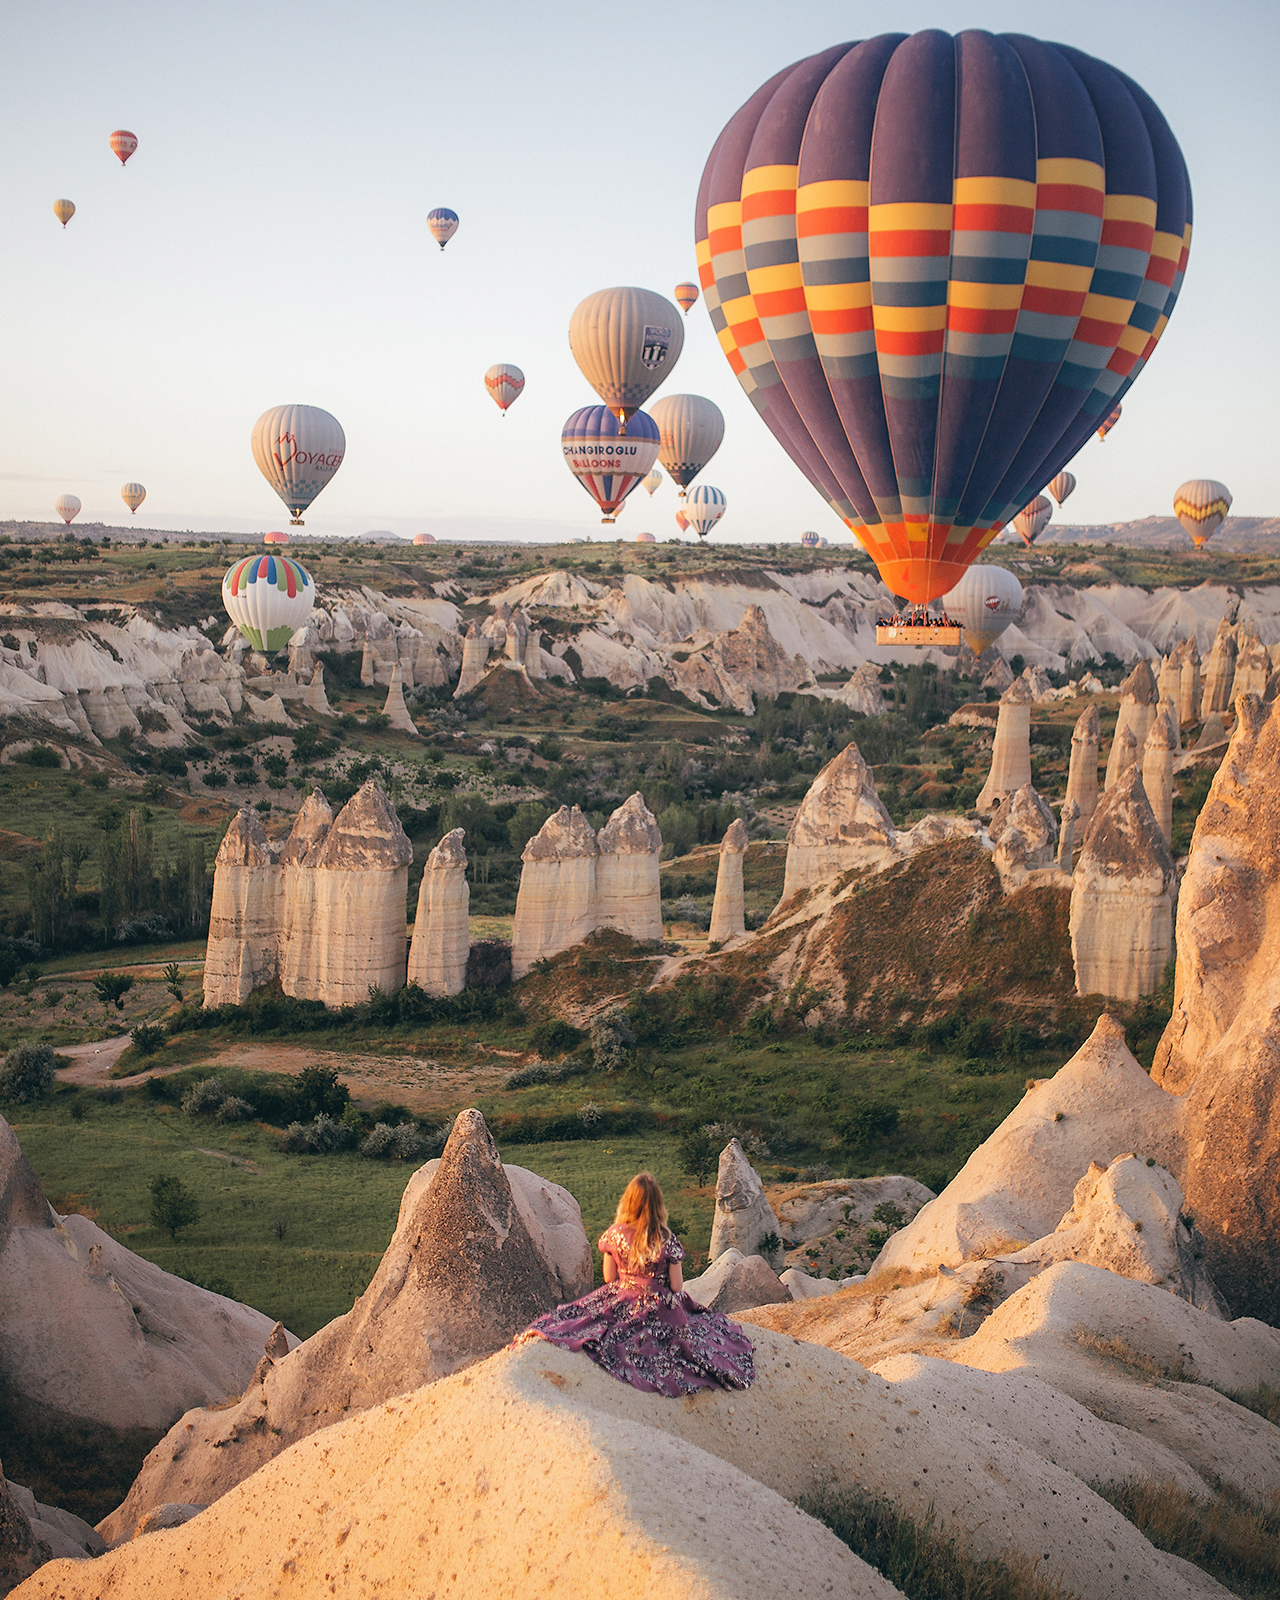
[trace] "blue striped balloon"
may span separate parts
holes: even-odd
[[[724,514],[727,504],[725,494],[717,488],[704,484],[693,487],[688,493],[685,506],[689,526],[704,539]]]
[[[562,430],[562,452],[570,470],[603,511],[602,523],[612,523],[626,498],[647,475],[657,459],[660,443],[659,428],[645,412],[635,411],[628,421],[625,436],[618,420],[606,405],[583,407],[568,418]]]

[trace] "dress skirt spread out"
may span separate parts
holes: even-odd
[[[537,1335],[562,1348],[585,1353],[612,1376],[639,1389],[673,1397],[713,1388],[745,1389],[754,1380],[753,1347],[743,1330],[723,1315],[701,1307],[687,1292],[674,1292],[669,1288],[668,1266],[683,1259],[684,1249],[674,1236],[667,1239],[657,1261],[635,1263],[631,1252],[632,1228],[615,1224],[602,1235],[597,1248],[615,1258],[619,1277],[575,1301],[560,1306],[535,1320],[520,1339]]]

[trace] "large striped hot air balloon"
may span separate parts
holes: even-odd
[[[1201,549],[1218,530],[1226,518],[1232,503],[1232,495],[1225,485],[1218,481],[1202,479],[1185,482],[1175,493],[1173,503],[1174,513],[1183,527],[1190,535],[1197,550]]]
[[[292,525],[303,526],[302,515],[341,467],[345,452],[345,435],[336,418],[319,407],[294,404],[275,407],[259,416],[251,436],[251,447],[256,464],[290,512]]]
[[[675,286],[673,293],[674,298],[686,316],[698,298],[700,290],[698,284],[688,281],[683,281]]]
[[[964,637],[976,656],[980,654],[998,639],[1016,618],[1024,603],[1024,593],[1021,585],[1013,574],[1001,566],[976,563],[967,569],[960,581],[943,599],[943,609],[946,615],[960,624],[964,631]]]
[[[1191,232],[1190,188],[1181,154],[1159,110],[1131,79],[1079,51],[1014,35],[928,31],[836,46],[783,70],[757,91],[725,127],[706,164],[697,205],[696,240],[703,293],[728,361],[778,441],[871,553],[889,589],[918,605],[946,592],[1002,526],[1066,465],[1142,370],[1165,326],[1181,285]]]
[[[678,360],[683,344],[683,326],[675,307],[662,296],[643,288],[619,287],[594,292],[578,305],[569,321],[570,350],[588,382],[621,423],[625,435],[629,418],[665,380]]]
[[[504,414],[510,406],[521,394],[525,385],[525,377],[520,368],[507,363],[499,363],[489,367],[484,376],[486,390]]]
[[[689,525],[701,538],[705,538],[717,524],[726,510],[726,497],[722,491],[709,485],[699,484],[692,488],[686,496],[685,505]]]
[[[76,207],[74,203],[68,199],[57,199],[53,204],[53,210],[56,217],[60,222],[64,229],[75,213]]]
[[[223,604],[230,619],[254,648],[265,653],[277,650],[287,644],[294,631],[305,624],[314,603],[315,585],[310,575],[297,560],[277,553],[253,555],[234,564],[224,576],[222,587]]]
[[[1071,472],[1063,470],[1047,486],[1048,492],[1060,507],[1073,492],[1077,486],[1077,479]]]
[[[429,230],[443,251],[445,247],[459,226],[459,218],[457,213],[446,207],[438,207],[428,213],[427,222]]]
[[[562,452],[572,473],[602,509],[604,523],[613,523],[627,496],[644,479],[656,459],[659,446],[658,428],[644,412],[634,411],[627,434],[623,436],[619,422],[607,406],[584,407],[569,416],[562,430]]]
[[[82,504],[79,498],[74,495],[65,493],[60,495],[55,499],[54,506],[55,510],[68,526],[82,508]]]
[[[120,161],[123,168],[138,146],[138,141],[134,133],[121,129],[112,132],[109,138],[110,148]]]
[[[1096,430],[1100,440],[1104,440],[1120,419],[1122,414],[1122,406],[1117,404],[1107,415]]]
[[[146,488],[139,483],[130,481],[123,485],[121,491],[121,497],[133,515],[146,497]]]
[[[661,398],[651,408],[650,415],[659,428],[660,438],[659,461],[680,489],[680,498],[684,500],[687,487],[719,449],[724,433],[724,418],[719,408],[711,400],[695,395],[674,395]]]
[[[1052,505],[1045,496],[1039,495],[1020,510],[1013,519],[1014,527],[1028,548],[1033,545],[1050,521],[1052,513]]]

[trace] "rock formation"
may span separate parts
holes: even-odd
[[[1167,697],[1171,698],[1176,705],[1180,704],[1181,690],[1181,662],[1175,653],[1171,653],[1162,660],[1157,680],[1157,690],[1158,700],[1162,701]]]
[[[1058,831],[1052,810],[1029,782],[1002,799],[993,816],[988,831],[994,847],[994,861],[1007,894],[1022,886],[1030,872],[1054,866],[1054,847]]]
[[[515,981],[525,976],[537,960],[578,944],[596,927],[596,869],[599,853],[596,835],[578,807],[561,807],[525,845],[512,936],[512,974]]]
[[[1063,872],[1071,873],[1073,869],[1076,830],[1079,819],[1079,806],[1075,800],[1067,800],[1062,804],[1059,826],[1059,839],[1056,857],[1057,864]]]
[[[792,1273],[799,1270],[808,1275],[861,1272],[877,1254],[872,1229],[882,1233],[910,1222],[936,1195],[917,1180],[899,1174],[865,1179],[833,1179],[774,1190],[771,1197],[782,1237],[787,1267],[781,1278],[798,1300],[814,1293],[810,1286],[794,1289]],[[809,1282],[832,1283],[831,1278],[814,1276]]]
[[[592,1259],[576,1202],[565,1190],[517,1167],[504,1167],[481,1113],[469,1109],[458,1116],[442,1157],[415,1171],[403,1195],[396,1231],[368,1288],[349,1311],[279,1360],[269,1363],[235,1406],[189,1413],[147,1459],[125,1502],[101,1526],[106,1538],[124,1539],[150,1507],[170,1501],[208,1505],[292,1444],[319,1429],[441,1378],[499,1349],[541,1312],[587,1291],[592,1281]]]
[[[445,835],[428,856],[421,881],[406,980],[416,983],[430,995],[445,997],[463,992],[470,946],[469,925],[469,888],[466,877],[465,831],[457,827]]]
[[[1110,789],[1124,773],[1134,766],[1141,768],[1141,750],[1132,726],[1125,725],[1119,727],[1113,741],[1108,759],[1106,789]]]
[[[686,1282],[686,1289],[695,1300],[709,1309],[729,1315],[756,1306],[789,1302],[793,1297],[763,1255],[746,1255],[732,1247],[717,1256],[712,1264],[699,1277]]]
[[[280,930],[283,924],[283,875],[257,812],[247,807],[239,811],[224,836],[216,855],[209,931],[203,979],[204,1004],[210,1007],[224,1004],[241,1005],[253,989],[273,979],[278,973]]]
[[[1229,709],[1232,701],[1237,649],[1237,641],[1231,624],[1224,617],[1218,628],[1210,654],[1203,671],[1203,691],[1200,708],[1200,720],[1206,720],[1212,712],[1222,713]]]
[[[1014,681],[1001,696],[990,771],[976,802],[978,812],[992,812],[1003,798],[1031,781],[1030,754],[1030,715],[1034,692],[1026,680],[1021,678]]]
[[[483,635],[477,622],[472,622],[467,631],[464,642],[461,672],[453,698],[459,698],[474,689],[485,675],[491,642]]]
[[[1188,1206],[1207,1240],[1209,1268],[1234,1312],[1280,1322],[1280,1228],[1276,1223],[1280,1188],[1280,1004],[1276,984],[1280,913],[1280,802],[1273,777],[1280,762],[1280,710],[1244,696],[1236,701],[1239,722],[1196,825],[1187,868],[1180,888],[1173,1014],[1155,1055],[1152,1080],[1185,1099],[1187,1163],[1181,1175]]]
[[[1173,770],[1178,746],[1178,736],[1171,703],[1162,707],[1152,724],[1144,746],[1142,766],[1143,787],[1154,816],[1167,846],[1172,841]]]
[[[883,865],[896,858],[894,824],[875,791],[871,772],[852,742],[818,773],[789,827],[783,898],[829,881],[854,868]]]
[[[1100,994],[1131,1001],[1156,990],[1172,949],[1172,897],[1175,873],[1169,850],[1146,796],[1139,768],[1131,765],[1105,794],[1085,834],[1082,851],[1074,873],[1069,923],[1078,994]]]
[[[741,818],[737,818],[730,825],[721,843],[714,900],[709,931],[709,941],[723,943],[745,934],[743,886],[743,861],[749,844],[747,829]]]
[[[415,735],[419,732],[410,715],[404,699],[402,671],[398,661],[393,669],[386,699],[383,708],[383,714],[389,717],[391,727],[399,731]]]
[[[1115,732],[1107,765],[1104,788],[1109,791],[1125,769],[1127,750],[1121,739],[1126,728],[1132,733],[1138,760],[1159,703],[1156,682],[1148,662],[1141,659],[1121,685],[1121,699]]]
[[[15,1501],[6,1481],[0,1472],[0,1596],[6,1595],[39,1567],[46,1558],[37,1541],[28,1518],[21,1507]]]
[[[596,908],[594,925],[614,929],[640,941],[661,941],[663,934],[659,866],[662,843],[656,820],[639,793],[633,794],[614,812],[597,837],[598,856],[595,865]]]
[[[991,688],[1002,694],[1015,682],[1015,676],[1007,661],[1002,656],[998,656],[981,682],[980,687],[984,690]]]
[[[333,825],[334,813],[320,790],[313,790],[300,808],[282,853],[283,877],[283,899],[279,967],[283,992],[294,996],[314,993],[324,984],[324,947],[315,937],[315,870],[323,844]]]
[[[324,668],[323,663],[317,662],[312,673],[310,680],[301,697],[302,703],[315,714],[330,717],[335,714],[328,700],[325,685]]]
[[[1184,641],[1179,648],[1181,668],[1179,706],[1181,727],[1189,727],[1199,723],[1203,693],[1201,679],[1201,660],[1195,639],[1193,637]]]
[[[316,979],[295,989],[298,998],[318,999],[333,1007],[364,1002],[374,985],[389,994],[404,986],[406,971],[406,911],[408,868],[413,852],[393,806],[372,778],[342,808],[320,847],[312,872],[313,914],[310,936],[322,955],[311,966]]]
[[[1098,760],[1101,735],[1100,715],[1096,705],[1090,705],[1077,720],[1072,736],[1070,760],[1065,801],[1075,803],[1079,809],[1079,823],[1082,830],[1086,827],[1096,808],[1098,793]]]
[[[1238,641],[1238,650],[1231,690],[1232,703],[1241,694],[1254,694],[1260,698],[1264,695],[1272,670],[1271,658],[1256,631],[1245,632],[1242,628]]]
[[[771,633],[765,613],[758,604],[748,606],[737,628],[718,634],[690,653],[685,661],[672,663],[673,686],[702,703],[730,705],[748,715],[755,713],[755,696],[774,696],[813,685],[813,673],[802,657],[788,655]]]
[[[729,1248],[737,1249],[744,1256],[764,1255],[767,1260],[781,1255],[781,1236],[776,1215],[765,1196],[761,1179],[747,1157],[739,1141],[734,1137],[723,1150],[719,1158],[715,1206],[708,1256],[713,1263]],[[771,1234],[779,1242],[771,1248],[763,1248],[763,1242]]]

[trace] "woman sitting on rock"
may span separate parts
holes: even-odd
[[[597,1242],[603,1257],[603,1285],[582,1298],[559,1307],[535,1320],[516,1342],[539,1337],[565,1349],[585,1353],[612,1376],[642,1390],[674,1397],[710,1388],[745,1388],[754,1380],[753,1347],[740,1326],[698,1304],[683,1288],[683,1247],[671,1231],[661,1189],[652,1175],[644,1171],[631,1181],[620,1200],[614,1221]]]

